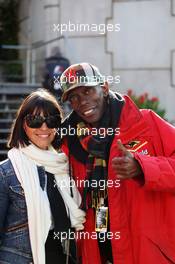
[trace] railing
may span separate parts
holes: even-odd
[[[18,60],[7,60],[9,61],[0,60],[0,82],[10,82],[8,81],[9,79],[16,80],[12,82],[22,82],[28,84],[32,83],[32,84],[41,82],[42,71],[44,66],[44,62],[46,57],[46,50],[50,44],[50,46],[56,45],[54,46],[59,46],[59,41],[63,39],[64,41],[64,47],[65,49],[68,45],[68,37],[62,35],[62,36],[56,38],[48,41],[47,42],[43,42],[35,43],[31,45],[1,45],[0,48],[5,51],[8,50],[14,51],[18,50],[20,59]],[[6,65],[10,67],[12,67],[12,73],[14,69],[19,67],[17,65],[22,68],[23,73],[21,75],[19,74],[9,73],[7,74],[3,72],[4,65]]]
[[[25,85],[26,84],[0,84],[0,161],[6,158],[7,158],[7,140],[10,133],[10,128],[15,117],[17,111],[22,101],[31,91],[35,90],[39,87],[38,86],[29,84]]]

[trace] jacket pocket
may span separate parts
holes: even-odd
[[[30,258],[29,261],[31,260],[31,256],[32,254],[29,234],[29,230],[27,226],[26,227],[20,228],[16,230],[11,231],[6,233],[3,241],[3,245],[2,248],[6,248],[6,251],[10,251],[12,253],[28,258]]]
[[[12,201],[12,202],[14,206],[17,210],[24,210],[24,212],[27,208],[26,209],[26,204],[24,192],[23,187],[22,189],[21,185],[16,185],[14,186],[9,186],[10,190],[10,194]]]

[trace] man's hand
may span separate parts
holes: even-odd
[[[118,140],[117,142],[118,148],[120,151],[122,155],[121,157],[116,157],[112,159],[112,167],[116,174],[119,179],[127,179],[132,178],[138,176],[142,174],[142,170],[140,165],[134,157],[133,154],[126,149],[121,142],[121,140]]]

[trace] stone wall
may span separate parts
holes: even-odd
[[[120,32],[108,31],[104,34],[93,31],[82,32],[78,31],[64,32],[64,39],[55,42],[44,47],[42,51],[38,49],[42,56],[49,56],[53,47],[59,45],[64,55],[70,59],[72,64],[83,61],[88,61],[97,65],[105,75],[120,75],[120,84],[116,85],[112,85],[112,89],[118,90],[122,93],[131,88],[139,94],[143,92],[147,92],[154,96],[159,96],[162,107],[166,108],[169,120],[175,120],[175,108],[174,104],[175,98],[175,40],[174,36],[175,30],[175,0],[88,0],[24,0],[20,10],[21,24],[21,29],[20,38],[23,45],[26,41],[33,43],[41,43],[58,37],[62,34],[53,28],[53,24],[58,25],[71,23],[78,24],[115,24],[120,23]]]

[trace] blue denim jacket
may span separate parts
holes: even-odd
[[[0,264],[27,264],[32,263],[32,255],[29,234],[27,214],[27,210],[23,188],[21,186],[17,178],[12,165],[11,161],[8,159],[0,163]],[[45,172],[43,167],[38,167],[38,170],[41,188],[44,189],[46,182]]]

